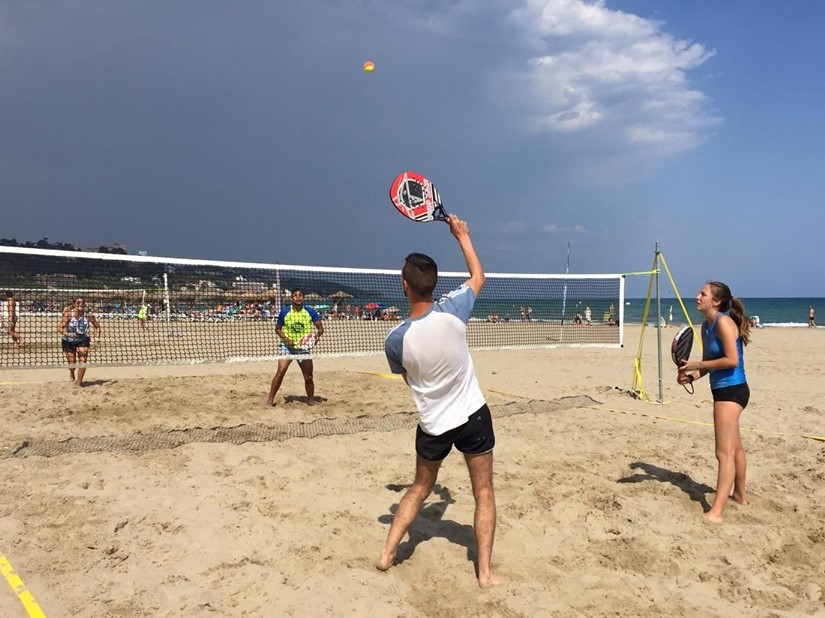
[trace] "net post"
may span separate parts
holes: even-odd
[[[657,257],[654,253],[654,259],[652,265],[651,270],[640,274],[645,274],[649,275],[646,295],[640,330],[638,347],[636,357],[634,363],[634,372],[631,386],[631,390],[638,393],[640,399],[647,401],[651,400],[644,388],[641,372],[641,365],[644,346],[644,339],[650,313],[650,307],[652,298],[654,282],[658,267]]]
[[[276,263],[275,274],[275,303],[274,307],[275,317],[277,318],[281,310],[282,294],[281,281],[281,277],[280,268],[278,267],[278,263]]]
[[[626,279],[625,275],[622,275],[619,281],[619,326],[620,324],[619,333],[619,347],[623,348],[624,344],[625,311],[625,287]]]
[[[173,333],[171,325],[171,308],[170,295],[168,281],[168,273],[164,272],[163,276],[164,286],[164,302],[166,318],[167,332],[167,336],[172,337]]]
[[[659,244],[656,240],[655,247],[655,265],[656,314],[657,341],[658,351],[658,403],[664,402],[663,383],[663,379],[662,327],[661,306],[660,283],[660,271],[659,267],[660,255]]]

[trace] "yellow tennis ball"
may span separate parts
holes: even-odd
[[[363,65],[363,71],[366,73],[372,73],[375,69],[375,64],[371,61],[365,61]]]

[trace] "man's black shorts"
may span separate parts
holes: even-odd
[[[748,404],[750,395],[749,387],[747,383],[726,387],[716,389],[712,389],[713,401],[729,401],[734,402],[741,406],[744,410]]]
[[[460,452],[470,455],[477,455],[486,453],[494,449],[495,443],[495,438],[490,410],[486,404],[470,415],[464,424],[446,432],[439,436],[433,436],[426,433],[418,426],[416,433],[416,453],[424,459],[431,461],[439,461],[444,459],[450,452],[454,444]]]

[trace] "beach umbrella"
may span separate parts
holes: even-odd
[[[371,302],[364,305],[364,309],[371,310],[377,309],[381,307],[382,306],[377,303],[373,302]]]

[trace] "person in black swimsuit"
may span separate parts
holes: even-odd
[[[96,317],[86,309],[84,298],[77,298],[74,302],[66,307],[62,314],[58,329],[62,337],[61,346],[69,365],[70,378],[78,386],[82,386],[91,345],[91,339],[90,328],[94,327],[96,336],[99,340],[101,332],[101,326]]]

